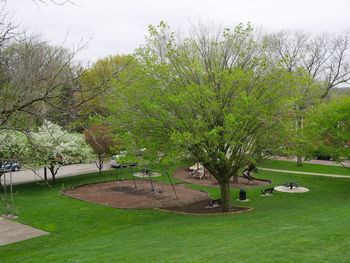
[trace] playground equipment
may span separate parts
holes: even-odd
[[[115,179],[116,185],[116,190],[118,190],[120,184],[119,182],[123,180],[124,180],[124,176],[122,177],[120,181],[118,174],[117,169],[129,168],[130,173],[134,184],[134,187],[135,191],[144,189],[143,184],[144,180],[141,180],[141,185],[140,189],[138,189],[135,177],[140,177],[145,179],[149,181],[150,188],[152,194],[160,194],[163,192],[164,188],[156,190],[154,186],[152,177],[162,176],[160,175],[162,174],[149,168],[144,168],[140,171],[142,172],[134,173],[133,172],[133,167],[137,166],[137,164],[129,164],[118,168],[116,168],[116,175]],[[166,174],[168,180],[171,185],[176,199],[178,199],[178,196],[175,189],[174,185],[168,172],[164,173]]]
[[[171,178],[168,172],[166,172],[166,174],[171,185],[175,195],[176,199],[178,199],[177,193],[176,193],[174,185],[172,182]]]
[[[118,166],[113,167],[111,167],[115,169],[115,176],[116,188],[118,188],[119,182],[125,180],[124,175],[125,174],[122,174],[122,178],[120,180],[119,177],[118,170],[120,169],[124,169],[129,168],[133,179],[135,188],[137,188],[137,187],[134,176],[133,177],[132,167],[134,167],[138,166],[138,163],[131,163],[127,164]]]
[[[188,174],[189,177],[192,177],[198,179],[205,179],[206,177],[206,168],[200,163],[198,162],[193,165],[194,166],[189,167],[190,172]],[[209,177],[211,180],[211,175],[209,172]]]
[[[243,177],[247,179],[249,181],[261,181],[265,182],[272,183],[271,180],[258,178],[254,177],[251,175],[251,171],[255,171],[256,175],[258,173],[258,169],[254,166],[252,165],[250,166],[244,170],[242,176],[243,174]]]

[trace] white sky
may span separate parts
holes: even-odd
[[[49,40],[53,44],[61,44],[69,31],[68,37],[64,45],[70,49],[82,39],[86,41],[92,37],[88,49],[79,54],[79,58],[92,61],[110,55],[130,53],[142,44],[149,24],[157,24],[162,20],[166,21],[172,28],[184,30],[191,24],[200,21],[209,21],[226,27],[235,25],[240,22],[250,22],[257,27],[261,27],[267,31],[277,31],[283,29],[296,30],[303,30],[308,32],[335,31],[339,32],[350,29],[350,0],[216,0],[143,0],[73,0],[76,6],[69,4],[62,6],[50,4],[41,4],[37,5],[31,0],[7,0],[7,7],[13,14],[13,19],[24,28],[31,32],[40,33],[45,40]]]

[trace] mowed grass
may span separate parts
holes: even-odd
[[[61,179],[51,188],[42,185],[30,184],[15,187],[15,200],[19,217],[18,221],[50,232],[50,235],[0,247],[0,262],[154,262],[337,262],[349,262],[350,254],[350,221],[350,179],[336,179],[304,175],[276,173],[260,171],[259,177],[272,179],[275,186],[289,180],[294,180],[309,188],[311,192],[300,194],[276,193],[271,197],[260,197],[261,188],[246,188],[250,202],[242,204],[236,201],[239,189],[232,189],[232,198],[234,205],[254,207],[254,211],[232,215],[194,216],[147,210],[130,210],[116,209],[77,200],[61,195],[61,188],[99,181],[113,180],[114,174],[106,171],[101,178],[96,173]],[[219,197],[219,189],[192,185],[188,187],[206,190],[214,197]],[[168,171],[176,167],[167,167]]]
[[[275,160],[267,160],[262,162],[257,165],[258,167],[276,169],[284,170],[297,171],[304,172],[319,173],[328,174],[341,175],[345,175],[350,176],[350,168],[346,168],[341,166],[312,164],[307,163],[303,163],[302,166],[297,166],[296,162],[287,161]]]

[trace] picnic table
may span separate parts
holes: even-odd
[[[299,187],[299,183],[295,181],[288,181],[290,182],[286,182],[285,184],[282,184],[286,187],[290,187],[288,188],[293,189],[294,186],[295,188]]]

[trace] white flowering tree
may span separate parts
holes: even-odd
[[[0,133],[0,160],[1,162],[11,160],[22,160],[28,156],[30,149],[26,135],[24,133],[17,131],[9,130],[5,130]]]
[[[29,155],[31,148],[28,142],[28,140],[25,134],[21,132],[17,131],[9,130],[3,130],[0,134],[0,166],[6,162],[18,162],[25,163]],[[3,171],[0,171],[0,179],[3,174]],[[0,183],[1,186],[1,180]]]
[[[46,166],[50,171],[52,176],[52,180],[55,181],[55,177],[59,169],[63,165],[73,163],[77,163],[88,160],[93,158],[91,147],[85,142],[83,135],[76,133],[70,133],[63,129],[59,126],[48,121],[45,121],[43,125],[39,128],[37,132],[30,133],[29,137],[33,150],[33,164]]]

